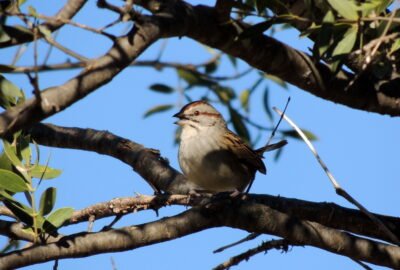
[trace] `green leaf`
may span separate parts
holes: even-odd
[[[23,222],[29,226],[33,226],[33,213],[32,209],[25,205],[15,200],[11,200],[7,199],[3,201],[4,204],[18,219]]]
[[[190,72],[186,70],[181,69],[177,69],[178,76],[184,80],[190,85],[198,84],[200,80],[199,77],[200,76],[195,75],[194,72]]]
[[[1,24],[0,27],[0,43],[2,43],[9,42],[11,39],[9,35],[5,32]]]
[[[28,191],[29,189],[28,185],[25,182],[20,176],[10,171],[4,169],[0,169],[0,188],[3,189],[7,190],[14,193],[19,192]]]
[[[38,17],[38,14],[36,10],[33,6],[29,6],[28,9],[28,14],[35,17]]]
[[[265,73],[264,76],[266,78],[270,80],[271,80],[279,85],[285,89],[287,89],[288,88],[287,83],[278,77],[274,75],[268,74]]]
[[[174,89],[172,87],[162,84],[154,84],[150,86],[150,90],[151,90],[162,93],[170,93],[174,92]]]
[[[44,216],[50,213],[52,210],[54,206],[56,199],[56,188],[52,187],[48,187],[43,193],[40,199],[39,212],[40,215]]]
[[[0,156],[0,168],[3,169],[10,171],[12,170],[12,164],[10,160],[9,160],[7,156],[3,151]]]
[[[231,87],[227,87],[219,85],[215,85],[217,86],[211,88],[217,95],[222,102],[225,103],[229,103],[232,99],[236,97],[236,95],[234,91]]]
[[[390,50],[389,55],[393,55],[392,54],[400,49],[400,38],[397,39],[393,42]]]
[[[236,70],[237,67],[237,58],[233,56],[229,55],[227,55],[228,59]]]
[[[211,62],[205,65],[205,72],[208,74],[210,74],[216,71],[218,67],[218,62],[216,61],[212,61],[214,62]]]
[[[268,86],[267,86],[264,91],[263,99],[263,103],[265,111],[268,117],[272,122],[273,119],[273,115],[270,107],[269,100],[269,90]]]
[[[241,105],[244,110],[248,112],[249,110],[249,103],[250,91],[251,90],[247,89],[243,91],[242,92],[240,95],[240,99]]]
[[[22,162],[18,156],[17,157],[16,152],[15,147],[14,147],[5,140],[3,140],[3,143],[4,151],[6,154],[8,158],[12,163],[15,167],[23,167]]]
[[[295,130],[287,130],[285,131],[281,131],[282,134],[288,137],[290,137],[296,139],[302,140],[301,138]],[[317,136],[315,135],[311,132],[307,130],[303,129],[301,129],[302,131],[310,141],[313,141],[318,140]]]
[[[233,108],[229,107],[229,111],[231,118],[232,123],[235,130],[240,137],[242,137],[248,144],[250,141],[250,135],[248,130],[244,123],[242,118],[239,113],[235,110]]]
[[[6,140],[3,140],[4,151],[6,154],[8,158],[15,167],[27,181],[30,180],[30,176],[28,175],[25,167],[22,163],[21,159],[16,155],[16,152],[15,147],[11,146]]]
[[[56,228],[57,228],[61,227],[64,223],[72,217],[74,210],[75,209],[68,207],[64,207],[66,208],[61,208],[56,210],[47,217],[46,219],[50,224]],[[46,221],[44,225],[45,226],[43,226],[46,231]]]
[[[358,18],[357,10],[357,6],[355,2],[351,0],[328,0],[329,3],[332,7],[335,10],[344,18],[352,20],[357,20]]]
[[[339,42],[333,51],[332,56],[336,58],[336,60],[339,56],[339,60],[335,61],[332,65],[332,71],[336,71],[339,65],[342,56],[346,55],[351,52],[355,44],[357,39],[358,27],[356,26],[351,26],[345,33],[342,40],[339,41]]]
[[[24,96],[20,88],[4,77],[4,76],[0,75],[0,106],[4,108],[8,108],[17,104],[18,99],[23,98],[24,98]]]
[[[48,179],[52,179],[58,177],[62,172],[61,170],[52,168],[51,167],[47,167],[43,165],[36,165],[29,170],[30,175],[35,178],[46,180]]]
[[[150,109],[145,112],[143,117],[146,118],[156,113],[164,112],[165,111],[169,110],[175,106],[173,105],[168,104],[166,105],[159,105],[154,107]]]
[[[30,165],[31,161],[31,157],[32,155],[30,147],[30,139],[29,135],[27,136],[19,136],[18,139],[18,147],[22,157],[25,162],[25,165]]]
[[[358,27],[354,26],[348,29],[345,33],[342,40],[338,43],[334,50],[332,54],[334,56],[347,54],[352,51],[356,41],[358,29]]]

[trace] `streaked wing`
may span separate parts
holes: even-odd
[[[240,137],[233,133],[234,132],[229,131],[229,134],[224,135],[224,138],[232,143],[230,149],[241,161],[250,166],[254,168],[264,174],[266,173],[266,168],[262,160],[262,156],[257,153],[253,150],[246,144],[244,143]]]

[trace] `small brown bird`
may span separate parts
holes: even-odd
[[[242,139],[227,128],[227,125],[221,114],[212,106],[204,101],[195,101],[184,106],[181,111],[173,116],[180,119],[175,123],[182,127],[182,131],[180,136],[179,157],[180,166],[187,179],[202,188],[210,192],[233,192],[237,191],[242,192],[253,180],[257,171],[266,174],[266,168],[262,160],[262,154],[266,151],[273,150],[286,144],[286,141],[264,147],[257,150],[251,149]]]

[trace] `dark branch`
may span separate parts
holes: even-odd
[[[91,129],[67,128],[59,127],[52,125],[37,124],[31,130],[31,134],[33,139],[40,144],[48,146],[92,151],[102,154],[114,157],[129,165],[147,181],[152,186],[154,186],[163,191],[174,194],[186,194],[196,188],[186,181],[183,175],[170,166],[155,150],[146,148],[136,143],[104,131],[98,131]],[[251,195],[251,199],[294,217],[317,222],[326,226],[350,232],[391,242],[385,233],[377,229],[376,225],[366,216],[358,210],[354,210],[342,207],[332,203],[314,203],[306,201],[266,195]],[[400,237],[400,219],[376,214],[374,214],[388,226],[388,227],[396,236]]]
[[[218,16],[218,12],[214,8],[203,6],[192,6],[182,1],[173,1],[174,5],[169,5],[165,10],[157,11],[160,17],[165,18],[173,17],[178,18],[182,22],[174,29],[166,27],[162,34],[166,37],[177,36],[187,36],[211,47],[219,49],[228,54],[242,59],[250,65],[260,70],[273,75],[319,97],[357,109],[395,116],[400,115],[400,96],[390,95],[375,89],[375,82],[363,77],[355,82],[350,89],[345,89],[353,79],[354,76],[343,71],[334,76],[325,64],[317,63],[309,56],[273,38],[263,35],[257,35],[241,40],[237,38],[241,31],[250,26],[239,22],[221,23]]]
[[[102,253],[128,250],[174,239],[209,228],[225,226],[242,229],[250,232],[265,233],[280,236],[297,245],[309,245],[358,260],[393,268],[400,268],[400,247],[393,246],[365,239],[321,225],[315,222],[303,221],[249,200],[242,200],[223,200],[201,207],[196,207],[176,216],[137,226],[126,227],[109,231],[94,233],[82,233],[63,238],[58,242],[45,245],[37,246],[6,254],[0,258],[0,269],[7,269],[25,266],[56,259],[83,257]]]

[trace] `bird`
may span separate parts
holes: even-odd
[[[226,192],[243,192],[246,187],[250,187],[255,177],[257,171],[265,175],[267,170],[263,160],[263,152],[271,150],[283,146],[286,142],[281,142],[254,150],[237,135],[228,128],[226,122],[221,114],[211,105],[205,101],[201,100],[189,103],[181,108],[181,110],[173,116],[180,119],[174,123],[182,127],[180,135],[178,158],[180,166],[188,181],[199,187],[205,191],[213,193]]]

